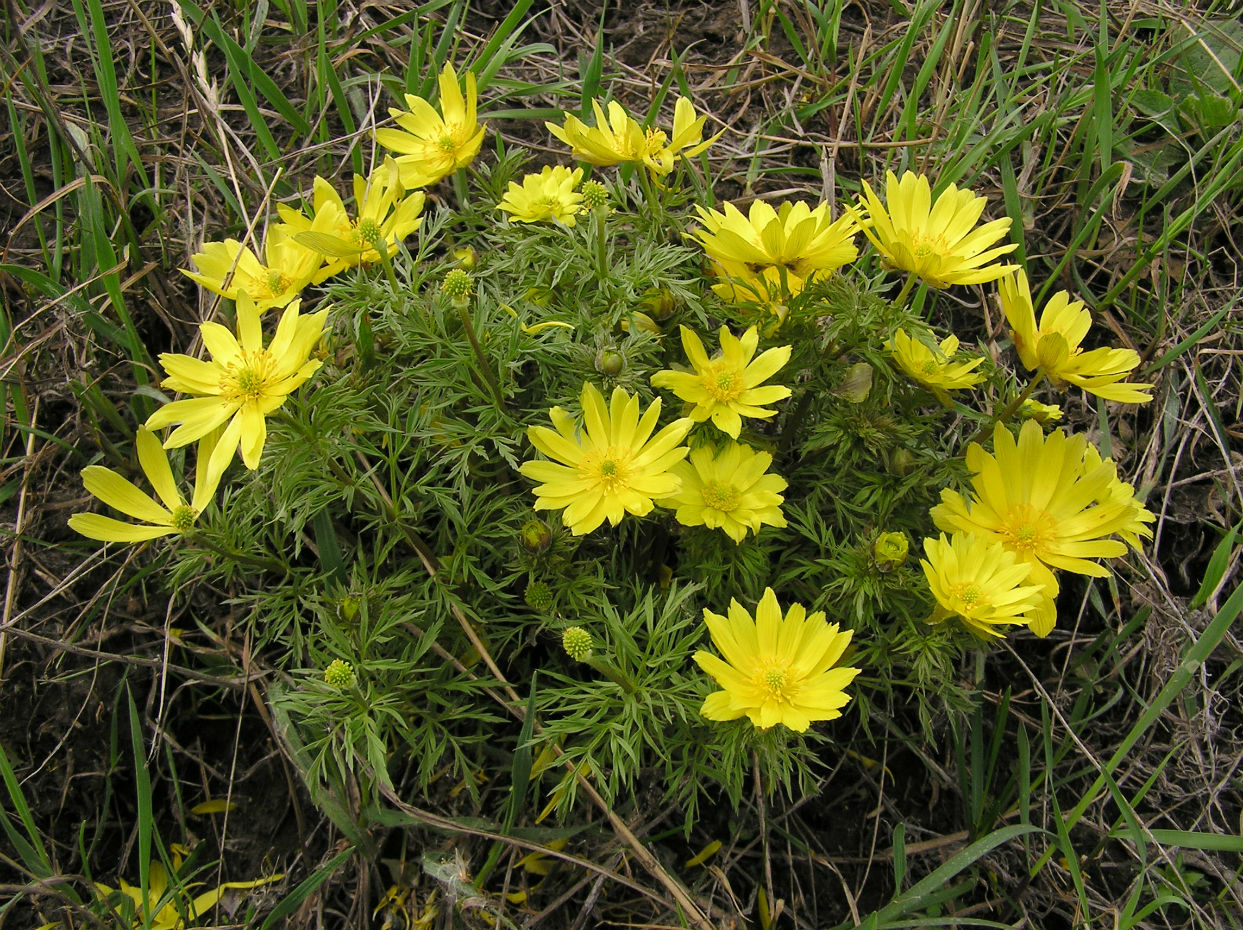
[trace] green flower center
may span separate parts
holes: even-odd
[[[187,533],[193,526],[197,516],[197,512],[191,507],[187,505],[183,505],[176,508],[172,511],[172,525],[181,533]]]
[[[703,373],[701,380],[705,390],[716,402],[727,403],[737,400],[744,390],[744,381],[742,371],[736,366],[729,366],[725,361],[719,361],[711,364],[708,370]]]
[[[1000,532],[1006,548],[1021,554],[1027,554],[1039,559],[1059,537],[1054,521],[1045,511],[1037,509],[1030,504],[1024,503],[1013,508],[1004,516]]]
[[[242,351],[240,363],[231,363],[220,378],[220,392],[222,399],[228,402],[246,402],[258,400],[266,395],[268,386],[273,379],[275,361],[272,355],[265,348],[249,352]]]
[[[437,145],[441,152],[447,155],[455,155],[458,148],[458,144],[452,135],[446,134],[438,140]]]
[[[270,296],[276,297],[285,293],[290,287],[292,283],[290,279],[278,270],[269,269],[266,283]]]
[[[726,512],[732,511],[738,507],[740,500],[740,493],[734,486],[713,481],[709,481],[702,487],[701,496],[705,507],[719,511]]]
[[[360,246],[368,246],[375,249],[383,238],[379,227],[373,219],[360,219],[354,231],[353,236],[355,243]]]
[[[583,477],[595,480],[603,494],[614,494],[629,487],[630,479],[629,457],[625,449],[609,448],[585,455],[579,467],[579,472]]]
[[[765,687],[775,696],[780,696],[786,685],[786,676],[783,670],[775,668],[769,668],[764,671],[763,678]]]
[[[948,245],[941,236],[924,237],[920,236],[914,236],[912,242],[912,254],[917,263],[922,265],[930,260],[939,259],[946,256],[949,251]]]

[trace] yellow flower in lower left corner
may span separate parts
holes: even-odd
[[[267,432],[265,417],[277,410],[287,398],[323,364],[310,356],[322,336],[327,310],[304,316],[299,313],[300,301],[295,300],[285,309],[270,344],[264,348],[259,314],[251,300],[243,295],[237,302],[237,337],[218,322],[203,322],[200,327],[201,336],[212,357],[211,362],[172,352],[160,354],[160,361],[168,375],[163,387],[200,396],[174,401],[159,409],[145,423],[150,430],[181,423],[165,441],[166,449],[185,445],[224,425],[223,433],[208,460],[207,475],[220,478],[240,444],[242,459],[248,469],[257,468]]]
[[[158,439],[146,428],[140,427],[137,432],[136,445],[141,468],[159,498],[158,502],[131,482],[107,467],[95,465],[87,466],[81,474],[87,491],[104,503],[143,523],[133,524],[95,513],[76,513],[69,517],[68,526],[85,537],[106,542],[138,542],[188,532],[214,496],[220,476],[210,474],[206,466],[213,444],[209,436],[200,446],[192,500],[187,503],[177,487],[165,452]]]
[[[555,429],[533,425],[527,432],[534,447],[554,461],[525,461],[519,470],[526,477],[543,483],[535,488],[535,510],[564,509],[563,522],[574,535],[583,535],[599,527],[606,519],[614,526],[628,513],[643,517],[653,509],[653,498],[668,498],[678,491],[681,482],[669,469],[687,455],[689,449],[679,445],[694,424],[690,418],[677,419],[653,435],[662,405],[657,397],[639,417],[639,398],[615,387],[608,406],[595,386],[585,382],[581,395],[585,433],[576,430],[573,418],[560,407],[553,407],[549,414]]]
[[[797,732],[805,732],[813,721],[836,719],[851,698],[844,690],[862,670],[838,665],[851,641],[852,631],[841,631],[838,625],[826,623],[824,612],[807,613],[803,605],[791,604],[784,617],[773,590],[767,587],[756,608],[754,620],[743,606],[733,599],[725,617],[704,609],[704,619],[722,658],[701,649],[692,656],[699,667],[713,677],[723,690],[707,695],[700,714],[711,720],[727,721],[746,716],[761,730],[780,724]]]

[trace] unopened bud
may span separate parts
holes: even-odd
[[[905,563],[908,557],[909,543],[905,534],[901,532],[884,532],[879,535],[873,543],[872,554],[878,570],[886,572],[898,567]]]

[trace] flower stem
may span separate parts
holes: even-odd
[[[505,400],[498,384],[490,362],[485,354],[477,336],[469,310],[469,299],[453,299],[451,301],[456,309],[479,365],[480,370],[487,383],[499,410],[503,411],[505,407]]]
[[[1045,379],[1046,375],[1043,369],[1038,369],[1037,373],[1023,391],[1003,407],[1001,411],[991,418],[987,425],[980,428],[969,442],[977,442],[983,437],[992,432],[997,424],[1008,422],[1022,405]]]
[[[904,307],[909,296],[917,281],[917,277],[913,274],[909,274],[900,292],[893,302],[895,308],[900,309]]]
[[[625,693],[634,694],[637,690],[633,682],[615,666],[601,658],[593,656],[587,656],[583,661],[605,677],[622,688]]]

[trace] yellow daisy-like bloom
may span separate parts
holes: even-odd
[[[86,490],[101,501],[144,524],[137,525],[94,513],[77,513],[69,517],[68,526],[85,537],[102,541],[128,542],[143,541],[190,531],[199,515],[211,501],[218,486],[220,473],[212,474],[206,466],[214,444],[209,435],[200,446],[193,493],[189,503],[183,498],[174,479],[167,456],[158,439],[146,428],[138,427],[136,443],[140,466],[158,497],[158,502],[131,482],[109,468],[94,465],[83,468],[82,477]]]
[[[591,101],[597,126],[589,127],[576,116],[567,112],[563,127],[549,122],[545,126],[557,139],[571,147],[574,157],[591,164],[602,166],[630,163],[646,166],[654,175],[664,175],[673,171],[677,157],[689,158],[703,151],[719,137],[720,133],[705,141],[701,141],[706,116],[696,116],[691,100],[680,96],[676,104],[671,138],[662,130],[646,129],[629,115],[619,102],[610,101],[607,114],[597,101]]]
[[[294,239],[289,228],[282,223],[270,227],[265,241],[263,261],[248,247],[233,239],[205,243],[202,251],[191,257],[199,272],[182,269],[183,273],[211,292],[236,301],[243,295],[251,299],[260,313],[272,307],[284,307],[297,297],[308,284],[323,280],[317,275],[324,264],[324,256],[317,250],[304,246]],[[317,232],[330,233],[335,223],[326,212],[312,228]]]
[[[975,442],[968,446],[966,458],[974,494],[970,499],[948,488],[941,491],[941,503],[930,511],[938,528],[946,532],[960,531],[999,542],[1033,568],[1028,581],[1043,586],[1051,597],[1058,591],[1052,569],[1100,577],[1108,576],[1109,571],[1090,559],[1119,557],[1127,551],[1124,542],[1110,537],[1117,534],[1133,544],[1151,534],[1145,524],[1154,518],[1118,480],[1114,463],[1089,453],[1086,437],[1068,436],[1059,429],[1045,437],[1036,420],[1025,421],[1017,439],[1000,423],[994,433],[994,454],[988,454]],[[1039,635],[1046,635],[1053,623],[1051,603],[1030,626]]]
[[[814,278],[825,279],[836,269],[855,260],[858,252],[853,240],[860,227],[857,218],[849,213],[834,221],[825,203],[812,208],[802,201],[782,203],[776,210],[766,202],[755,200],[745,216],[732,203],[725,203],[724,213],[696,206],[704,226],[692,233],[712,261],[719,276],[730,280],[713,286],[713,290],[724,299],[736,302],[749,301],[764,303],[796,295]]]
[[[996,638],[1002,635],[997,627],[1029,623],[1028,614],[1039,605],[1043,589],[1041,585],[1024,584],[1032,573],[1032,567],[996,540],[955,532],[948,538],[943,534],[937,539],[925,538],[924,548],[927,558],[920,562],[937,606],[928,621],[935,624],[955,615],[972,631],[983,638]]]
[[[402,183],[407,189],[426,187],[470,163],[478,155],[486,128],[477,123],[475,74],[467,70],[465,78],[465,96],[459,86],[458,77],[451,64],[446,63],[439,77],[439,112],[425,99],[407,93],[404,97],[409,112],[390,107],[390,112],[401,129],[383,128],[376,131],[376,142],[398,153],[397,159]]]
[[[772,462],[771,454],[754,450],[743,444],[728,442],[719,451],[709,444],[690,451],[689,460],[674,465],[671,471],[682,480],[678,494],[659,502],[663,506],[676,509],[676,520],[686,526],[702,526],[723,531],[737,543],[741,543],[749,530],[757,534],[762,524],[783,527],[787,525],[780,508],[787,483],[784,478],[766,472]]]
[[[237,338],[221,324],[206,321],[200,325],[201,339],[213,357],[210,362],[180,354],[162,353],[159,360],[169,376],[163,383],[164,388],[202,396],[166,403],[147,420],[147,428],[154,430],[180,422],[165,442],[165,448],[183,446],[222,426],[226,426],[208,461],[209,475],[223,474],[239,445],[245,466],[256,469],[266,437],[266,416],[278,409],[290,395],[323,364],[310,356],[322,336],[327,309],[307,316],[299,315],[299,301],[292,302],[283,313],[270,344],[264,348],[259,315],[252,302],[244,297],[237,302]]]
[[[419,228],[426,197],[422,191],[406,191],[401,183],[396,160],[387,156],[383,163],[366,177],[355,175],[352,186],[358,215],[352,219],[337,191],[324,178],[316,177],[313,188],[312,219],[285,205],[278,205],[277,209],[290,236],[303,245],[321,252],[326,257],[326,264],[316,275],[313,283],[317,283],[348,268],[380,261],[379,245],[383,245],[386,255],[393,255],[398,244]]]
[[[699,337],[687,327],[680,326],[682,343],[693,372],[664,370],[652,375],[651,386],[668,388],[691,407],[686,414],[696,422],[711,420],[718,429],[736,440],[740,432],[742,417],[767,418],[774,416],[777,411],[761,406],[788,398],[792,392],[786,386],[762,384],[786,364],[791,354],[791,346],[773,347],[754,358],[758,343],[758,327],[752,326],[739,338],[734,337],[724,325],[720,331],[720,352],[710,360]]]
[[[891,172],[886,172],[888,210],[865,181],[861,207],[868,215],[862,229],[888,265],[914,274],[931,287],[943,289],[953,285],[982,283],[995,280],[1014,270],[1014,265],[987,265],[991,261],[1018,248],[1014,243],[990,248],[1009,231],[1011,220],[1007,217],[977,226],[988,199],[951,185],[933,201],[928,177],[907,171],[900,180]]]
[[[1142,403],[1152,400],[1148,391],[1153,384],[1122,381],[1139,365],[1140,359],[1135,350],[1104,347],[1085,352],[1080,346],[1091,325],[1091,314],[1081,301],[1070,301],[1068,291],[1059,291],[1050,298],[1037,323],[1027,277],[1024,271],[1018,270],[1016,274],[1001,279],[998,286],[1001,307],[1011,328],[1011,336],[1021,360],[1028,371],[1044,371],[1055,385],[1073,384],[1104,399],[1126,403]]]
[[[943,339],[936,350],[898,328],[891,340],[885,342],[885,348],[908,376],[931,391],[944,403],[949,404],[950,400],[947,391],[969,388],[985,380],[986,374],[974,370],[984,362],[984,356],[979,356],[966,360],[954,360],[959,348],[959,339],[952,334]]]
[[[579,434],[570,415],[557,406],[549,412],[554,428],[532,426],[527,434],[534,447],[553,461],[532,460],[522,463],[521,474],[542,484],[535,488],[535,510],[564,509],[563,522],[577,536],[596,530],[606,519],[614,526],[628,513],[643,517],[653,509],[653,499],[669,497],[677,491],[680,480],[669,470],[689,452],[680,444],[694,423],[688,418],[677,419],[653,435],[662,405],[657,397],[640,417],[639,398],[615,387],[608,406],[595,386],[585,382],[581,396],[585,430]]]
[[[584,212],[583,196],[577,189],[583,175],[582,168],[571,169],[564,166],[545,166],[538,175],[533,173],[525,175],[521,184],[510,182],[506,194],[496,207],[516,222],[531,223],[557,221],[569,226],[574,226],[576,215]]]
[[[773,591],[768,587],[757,606],[754,618],[734,599],[725,617],[704,609],[704,617],[714,643],[724,659],[704,650],[696,651],[694,661],[724,689],[707,696],[700,713],[711,720],[726,721],[747,716],[756,727],[766,729],[779,724],[797,732],[805,732],[813,721],[836,719],[851,698],[844,691],[861,669],[837,666],[851,640],[852,631],[840,631],[838,625],[826,623],[823,611],[808,615],[802,605],[792,604],[784,616]]]

